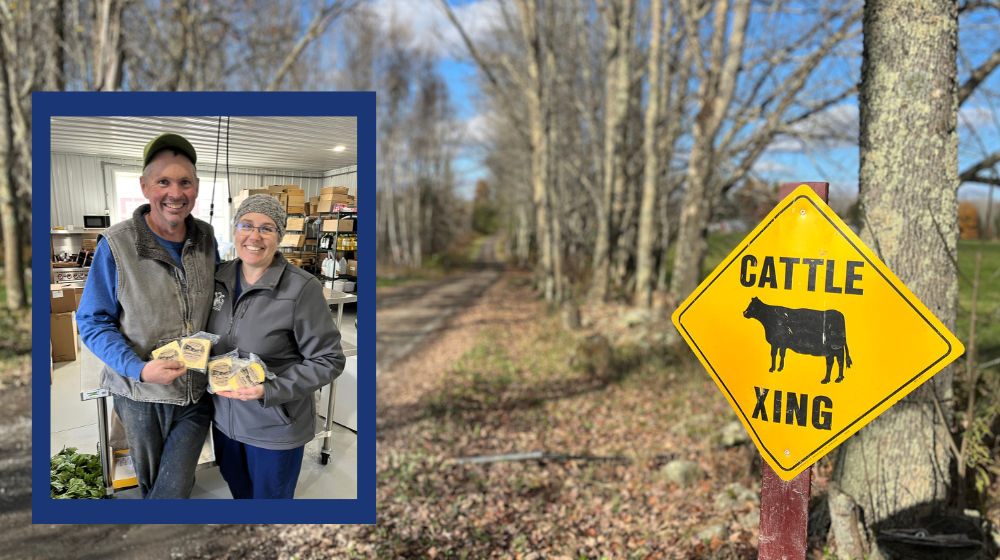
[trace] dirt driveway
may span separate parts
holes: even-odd
[[[461,274],[438,280],[406,285],[383,290],[377,301],[377,339],[376,364],[379,372],[389,369],[394,364],[414,351],[419,345],[427,343],[427,337],[442,327],[456,311],[466,308],[501,276],[504,266],[498,262],[496,251],[496,237],[490,237],[481,246],[477,260],[469,270]]]

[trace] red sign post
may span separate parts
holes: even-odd
[[[810,496],[811,478],[811,468],[807,468],[792,480],[787,482],[781,479],[767,462],[763,461],[763,469],[761,499],[761,510],[758,559],[763,560],[805,560],[807,548],[808,509]],[[784,183],[779,192],[779,199],[783,200],[798,186],[804,184],[812,188],[823,201],[828,203],[829,184],[824,182],[809,182],[805,183]]]

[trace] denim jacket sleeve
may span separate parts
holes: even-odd
[[[290,367],[273,380],[263,384],[265,391],[262,407],[268,408],[304,398],[328,384],[343,372],[346,362],[341,343],[341,335],[333,323],[333,318],[322,292],[322,287],[318,279],[312,278],[304,286],[294,306],[293,330],[297,346],[303,361]]]

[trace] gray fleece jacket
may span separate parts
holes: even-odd
[[[141,359],[148,360],[151,351],[173,339],[203,330],[208,317],[212,300],[212,281],[215,268],[215,248],[214,231],[209,224],[189,216],[185,219],[186,237],[182,251],[183,271],[170,254],[156,239],[147,226],[140,222],[151,207],[147,204],[136,209],[131,220],[121,222],[105,230],[97,239],[106,239],[117,269],[116,297],[119,305],[117,329],[128,345]],[[196,403],[206,390],[207,380],[206,375],[190,370],[167,385],[142,382],[115,371],[106,365],[101,370],[101,387],[114,394],[137,401],[181,405]],[[100,340],[99,332],[94,338]]]
[[[219,355],[237,348],[242,359],[256,353],[277,377],[264,383],[265,397],[258,401],[243,401],[215,396],[215,426],[229,438],[258,447],[275,450],[295,449],[311,441],[315,434],[315,407],[313,393],[329,383],[343,372],[346,360],[341,345],[341,337],[333,322],[333,317],[322,291],[322,285],[316,278],[291,264],[278,252],[273,264],[255,284],[241,294],[238,301],[233,302],[240,259],[218,265],[215,279],[215,300],[209,317],[207,330],[221,337],[212,354]]]

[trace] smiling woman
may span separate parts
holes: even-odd
[[[275,375],[275,379],[248,387],[217,391],[214,398],[215,410],[213,436],[216,460],[234,498],[293,498],[301,469],[304,447],[314,437],[315,407],[313,393],[343,373],[346,361],[341,345],[339,332],[330,319],[328,304],[317,279],[287,261],[276,249],[287,224],[286,208],[274,196],[256,193],[244,200],[237,209],[234,230],[237,259],[220,265],[215,275],[215,300],[206,329],[221,338],[214,351],[218,356],[237,350],[242,358],[254,352]]]

